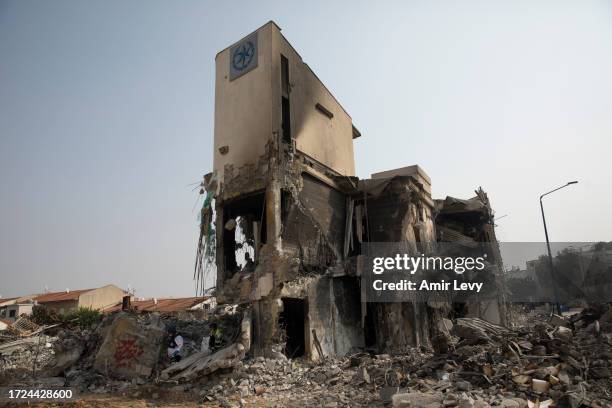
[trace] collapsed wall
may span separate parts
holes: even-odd
[[[382,352],[399,352],[415,346],[432,347],[432,339],[438,335],[440,319],[449,315],[453,305],[422,301],[386,303],[367,302],[361,289],[360,277],[363,272],[361,246],[369,242],[404,242],[419,250],[433,250],[437,241],[463,242],[466,246],[479,242],[496,242],[491,221],[492,211],[487,201],[469,205],[470,200],[451,199],[434,201],[422,179],[415,174],[397,175],[387,178],[361,180],[341,176],[312,165],[298,152],[284,153],[276,163],[279,183],[264,182],[266,190],[258,192],[248,188],[241,196],[229,180],[220,184],[215,205],[217,217],[217,295],[220,302],[253,304],[253,350],[255,354],[283,353],[292,357],[304,355],[316,360],[331,355],[345,355],[353,350],[370,346]],[[484,317],[497,323],[502,322],[503,301],[484,305],[477,299],[463,306],[467,310],[457,315]],[[276,218],[280,218],[280,234],[273,238],[266,232],[273,229],[274,222],[268,223],[265,217]],[[244,250],[245,242],[254,252],[252,265],[244,264]],[[238,239],[235,229],[239,226],[242,237]],[[271,193],[271,188],[278,188],[281,192]],[[271,173],[269,163],[266,177]],[[249,186],[260,186],[260,181]]]
[[[463,310],[458,310],[458,317],[480,317],[493,323],[505,325],[507,317],[502,258],[495,232],[494,215],[487,193],[480,187],[475,192],[475,196],[466,200],[448,196],[443,200],[435,200],[436,240],[440,242],[447,242],[468,249],[478,249],[485,246],[492,251],[492,257],[489,261],[492,267],[492,272],[498,291],[499,296],[494,300],[481,301],[477,299],[456,306],[462,306]]]

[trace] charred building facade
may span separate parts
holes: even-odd
[[[371,347],[388,351],[429,344],[439,330],[439,318],[451,312],[451,305],[432,305],[425,303],[373,303],[364,301],[360,278],[363,267],[361,247],[367,242],[404,242],[424,245],[443,239],[495,240],[488,199],[474,210],[476,214],[462,216],[447,201],[439,202],[431,198],[431,181],[422,168],[413,166],[375,174],[363,181],[356,177],[352,142],[361,136],[349,115],[284,37],[276,24],[271,21],[216,56],[214,171],[205,177],[205,187],[210,196],[202,212],[202,237],[215,234],[216,294],[219,303],[250,303],[252,311],[252,349],[255,354],[282,353],[316,359],[329,355],[344,355],[357,348]]]

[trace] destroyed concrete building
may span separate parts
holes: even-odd
[[[214,171],[206,175],[203,186],[208,194],[202,211],[201,240],[215,241],[216,295],[219,303],[249,303],[252,307],[252,349],[255,355],[265,355],[280,351],[291,357],[304,356],[315,360],[330,355],[344,355],[357,348],[372,347],[389,351],[429,344],[438,329],[437,320],[451,309],[448,305],[436,306],[421,302],[385,303],[365,302],[359,278],[363,269],[362,246],[370,242],[402,242],[423,245],[446,239],[496,242],[492,221],[492,211],[485,193],[480,190],[476,201],[450,199],[440,202],[432,199],[430,179],[421,167],[413,166],[377,173],[363,181],[356,177],[352,142],[361,136],[349,115],[286,39],[275,22],[269,22],[240,41],[218,53],[216,60],[214,147]],[[457,202],[466,208],[456,212]],[[275,350],[277,344],[284,344],[284,350]]]

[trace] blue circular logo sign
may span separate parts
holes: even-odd
[[[248,67],[253,59],[255,52],[255,47],[252,41],[246,41],[236,49],[232,57],[232,65],[235,70],[241,71]]]

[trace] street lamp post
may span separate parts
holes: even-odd
[[[578,183],[578,181],[571,181],[564,185],[541,195],[540,198],[540,204],[545,234],[549,261],[550,274],[555,296],[556,305],[558,313],[561,314],[558,294],[557,287],[553,274],[553,260],[551,251],[549,238],[547,228],[542,200],[544,196],[552,193],[568,186],[574,184]]]

